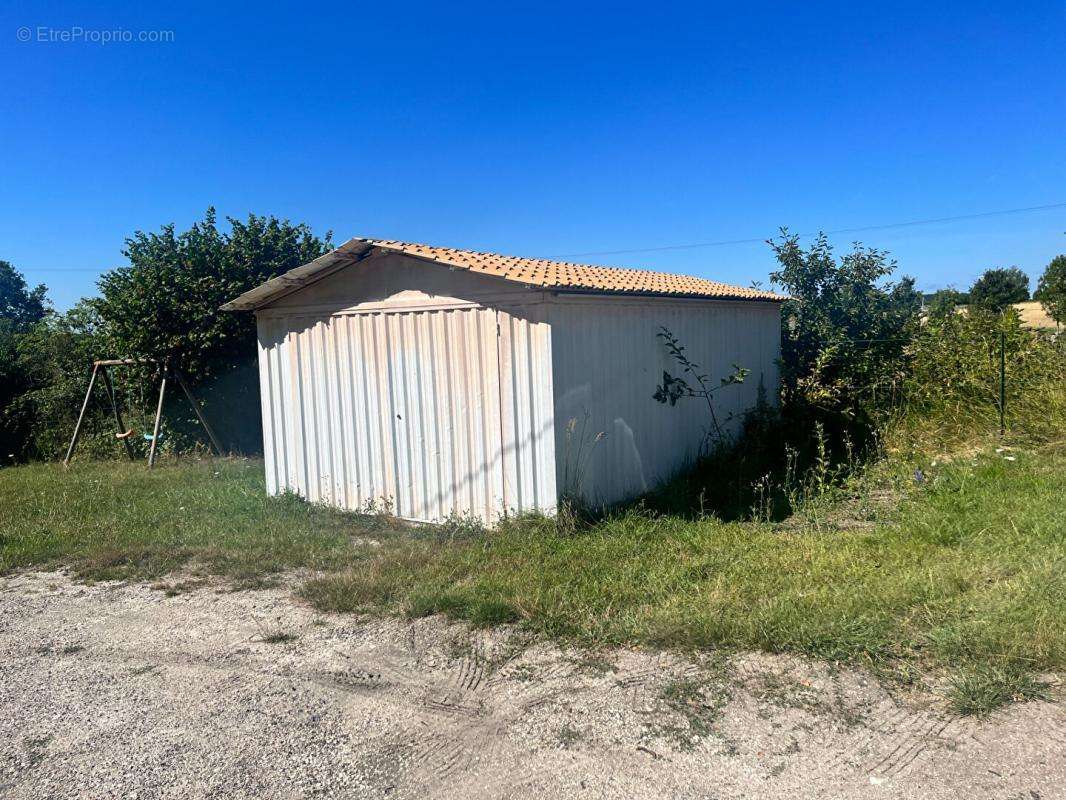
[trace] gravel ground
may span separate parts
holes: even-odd
[[[894,698],[870,678],[789,658],[753,655],[696,659],[633,651],[589,654],[529,643],[513,631],[477,632],[435,618],[413,622],[321,615],[295,601],[289,588],[230,593],[223,585],[180,586],[177,595],[144,585],[79,585],[54,572],[0,578],[0,796],[16,798],[375,797],[860,798],[995,798],[999,800],[1049,800],[1066,797],[1066,713],[1060,703],[1017,704],[983,723],[951,716],[933,694]]]

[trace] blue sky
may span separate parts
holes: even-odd
[[[98,271],[120,264],[124,237],[171,221],[184,228],[213,204],[221,215],[274,214],[334,231],[337,242],[359,234],[543,257],[763,237],[785,224],[797,232],[859,227],[1066,202],[1066,3],[780,4],[487,5],[461,4],[195,4],[31,3],[15,0],[0,13],[0,256],[47,286],[60,309],[93,292]],[[833,237],[842,249],[854,238],[890,251],[923,288],[966,287],[985,267],[1019,265],[1035,278],[1053,256],[1066,250],[1066,207],[1044,211]],[[764,279],[774,264],[765,244],[590,256],[583,261],[682,271],[743,284]],[[41,42],[77,26],[84,30],[173,31],[173,42]]]

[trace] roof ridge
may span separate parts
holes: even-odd
[[[500,268],[519,264],[534,265],[539,269],[587,270],[603,273],[604,283],[608,282],[608,276],[619,275],[638,281],[642,278],[659,279],[654,281],[641,281],[648,286],[636,286],[602,285],[599,281],[592,285],[581,282],[513,279],[542,286],[558,286],[628,293],[673,294],[691,294],[710,297],[780,301],[788,298],[765,290],[742,287],[708,278],[636,267],[584,264],[539,257],[530,257],[413,242],[362,237],[355,237],[356,241],[434,260],[446,261],[454,266],[488,274],[500,275]],[[504,264],[492,266],[465,262],[472,259],[500,261]],[[693,291],[658,285],[663,282],[687,284]],[[717,290],[712,293],[707,291],[710,286]]]

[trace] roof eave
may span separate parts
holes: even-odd
[[[312,261],[288,271],[267,281],[220,306],[221,311],[254,311],[286,295],[299,290],[337,270],[360,261],[374,246],[358,238],[353,238],[331,251]]]

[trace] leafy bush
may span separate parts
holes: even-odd
[[[12,403],[27,389],[25,376],[19,366],[17,354],[18,333],[10,320],[0,318],[0,465],[20,460],[23,453],[26,434],[22,421],[12,413]]]
[[[911,417],[912,430],[934,426],[937,438],[944,442],[961,441],[996,429],[999,417],[1000,345],[1004,346],[1007,427],[1018,435],[1044,440],[1055,437],[1055,431],[1066,430],[1066,343],[1023,327],[1017,313],[1012,308],[999,315],[972,307],[969,313],[931,317],[907,347],[908,369],[902,414]]]
[[[65,314],[54,314],[42,320],[18,337],[15,353],[17,367],[24,380],[22,391],[9,406],[8,417],[21,433],[19,448],[14,454],[19,460],[34,458],[53,459],[61,456],[68,442],[84,397],[92,361],[105,349],[101,320],[92,305],[83,301]],[[99,455],[113,455],[119,453],[112,435],[113,424],[101,424],[108,416],[100,394],[87,410],[91,423],[87,426],[86,435],[79,446],[83,451]]]
[[[307,225],[252,214],[244,221],[228,217],[229,231],[219,229],[214,209],[210,207],[202,220],[180,234],[169,224],[156,233],[137,232],[127,240],[124,254],[131,264],[106,273],[99,281],[101,297],[92,301],[105,326],[111,356],[149,358],[180,367],[194,385],[207,415],[227,450],[256,453],[262,446],[258,374],[255,366],[256,332],[254,316],[219,311],[221,304],[277,275],[315,259],[332,248],[329,234],[319,239]],[[168,426],[166,441],[170,449],[187,450],[204,439],[196,419],[180,392],[172,392],[165,409]],[[159,383],[154,369],[133,370],[123,377],[131,396],[152,398]]]
[[[1015,437],[1044,442],[1066,433],[1066,342],[1026,330],[1013,308],[1001,314],[972,305],[968,313],[957,313],[955,306],[964,296],[952,290],[938,292],[923,323],[918,316],[919,298],[910,281],[886,282],[895,267],[884,252],[859,248],[838,261],[823,236],[805,251],[787,234],[773,246],[782,267],[773,277],[793,298],[783,309],[782,350],[782,403],[778,411],[767,405],[750,413],[738,442],[723,443],[642,500],[653,510],[693,517],[711,513],[726,520],[755,516],[774,520],[835,496],[863,472],[862,466],[885,452],[883,448],[919,450],[966,443],[998,430],[1000,340],[1004,340],[1007,427]],[[657,391],[666,401],[687,392],[670,393],[672,378]]]

